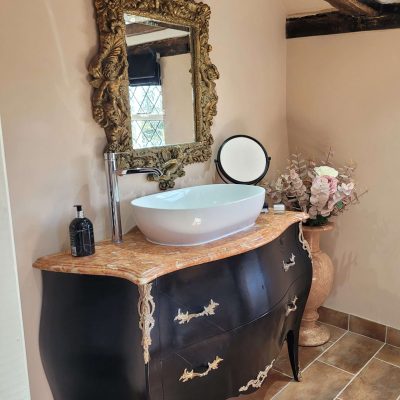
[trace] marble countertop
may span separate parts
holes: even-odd
[[[283,214],[264,214],[259,217],[254,226],[246,230],[223,239],[199,246],[179,247],[162,246],[150,243],[136,227],[124,236],[124,243],[117,245],[108,240],[96,243],[96,253],[92,256],[80,258],[73,257],[68,253],[60,253],[39,258],[32,267],[42,270],[64,273],[109,276],[126,279],[138,285],[143,285],[149,283],[159,277],[182,269],[241,254],[262,246],[272,241],[278,237],[291,225],[307,219],[307,214],[299,212],[287,212]]]

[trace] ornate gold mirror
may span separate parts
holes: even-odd
[[[219,78],[218,70],[210,61],[209,24],[211,12],[208,5],[190,0],[95,0],[100,40],[99,51],[89,66],[90,82],[94,89],[92,101],[94,118],[105,130],[108,142],[106,152],[120,153],[119,161],[121,168],[148,167],[158,167],[163,173],[162,177],[149,176],[149,180],[158,180],[162,189],[173,188],[177,178],[185,175],[184,166],[193,163],[207,161],[211,156],[211,146],[213,142],[211,127],[217,111],[217,99],[215,80]]]

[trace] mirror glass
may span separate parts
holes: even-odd
[[[218,153],[217,162],[217,167],[223,178],[233,183],[244,184],[255,184],[261,181],[268,171],[270,159],[263,145],[254,138],[244,135],[236,135],[226,140],[220,148]]]
[[[140,16],[125,14],[127,52],[128,56],[129,93],[131,117],[131,129],[134,149],[139,149],[196,142],[195,128],[195,113],[192,69],[193,57],[191,28],[183,26],[175,25]]]

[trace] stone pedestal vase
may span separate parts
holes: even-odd
[[[318,227],[303,226],[303,232],[305,238],[309,244],[312,253],[313,277],[311,289],[308,301],[306,306],[301,325],[299,343],[302,346],[319,346],[329,341],[330,335],[328,329],[317,324],[319,316],[317,309],[324,303],[331,291],[333,282],[333,273],[334,273],[332,261],[328,255],[321,251],[320,246],[320,238],[322,233],[333,230],[334,226],[331,222],[326,225]]]

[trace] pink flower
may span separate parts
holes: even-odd
[[[311,189],[311,194],[310,201],[312,205],[318,207],[316,208],[321,211],[328,201],[330,196],[329,191],[329,183],[327,178],[318,176],[314,178]]]
[[[344,195],[349,196],[351,195],[354,190],[355,186],[353,182],[351,182],[347,184],[343,183],[339,188],[340,191],[344,193]]]
[[[326,176],[325,174],[324,178],[327,179],[329,186],[329,194],[332,195],[336,193],[337,192],[338,184],[339,182],[337,178],[330,176]]]

